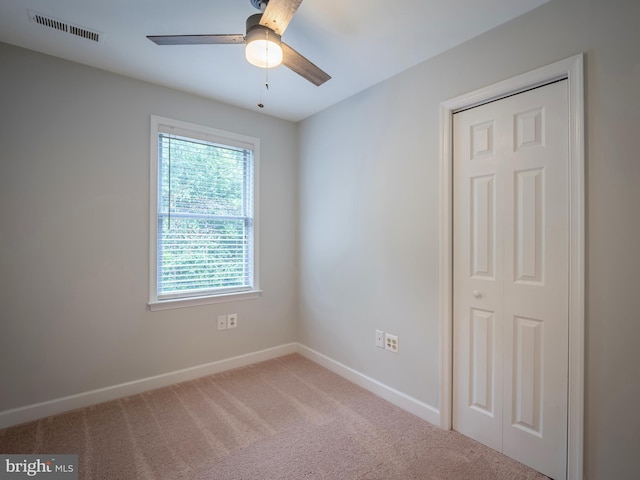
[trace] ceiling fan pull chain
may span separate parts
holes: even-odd
[[[265,88],[267,92],[269,89],[269,66],[268,62],[269,56],[269,32],[270,31],[266,30],[266,42],[265,46],[266,52],[266,61],[265,65],[263,69],[265,73]],[[260,108],[265,108],[262,100],[262,89],[260,89],[260,100],[258,106]]]
[[[269,47],[270,43],[269,38],[269,30],[266,30],[266,57],[265,78],[265,85],[267,92],[269,89],[269,63],[268,65],[269,57]]]
[[[265,85],[267,92],[269,89],[269,72],[268,68],[266,69],[265,70]]]
[[[263,98],[263,94],[262,87],[260,84],[259,91],[259,100],[258,107],[262,109],[263,107],[264,109]]]

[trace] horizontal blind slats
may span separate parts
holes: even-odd
[[[202,292],[251,287],[253,276],[253,168],[251,151],[168,134],[162,132],[159,136],[158,227],[158,298],[179,296],[200,295]]]

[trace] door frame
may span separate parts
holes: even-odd
[[[439,223],[440,228],[439,275],[440,339],[440,427],[447,430],[452,429],[453,401],[453,144],[453,114],[458,111],[477,106],[559,80],[568,79],[569,123],[568,127],[569,195],[569,352],[567,451],[567,480],[583,480],[584,404],[585,266],[585,187],[583,54],[574,56],[454,98],[440,103],[440,200]]]

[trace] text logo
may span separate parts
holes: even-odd
[[[60,455],[45,454],[41,455],[0,455],[0,480],[35,479],[60,480],[78,480],[78,455]]]

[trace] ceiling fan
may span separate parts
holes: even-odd
[[[299,6],[303,0],[250,0],[252,5],[263,13],[251,15],[246,21],[246,34],[157,35],[146,36],[150,40],[159,45],[231,44],[246,44],[245,55],[249,62],[262,68],[271,68],[282,64],[314,84],[318,87],[331,78],[329,75],[285,43],[281,41],[281,37]]]

